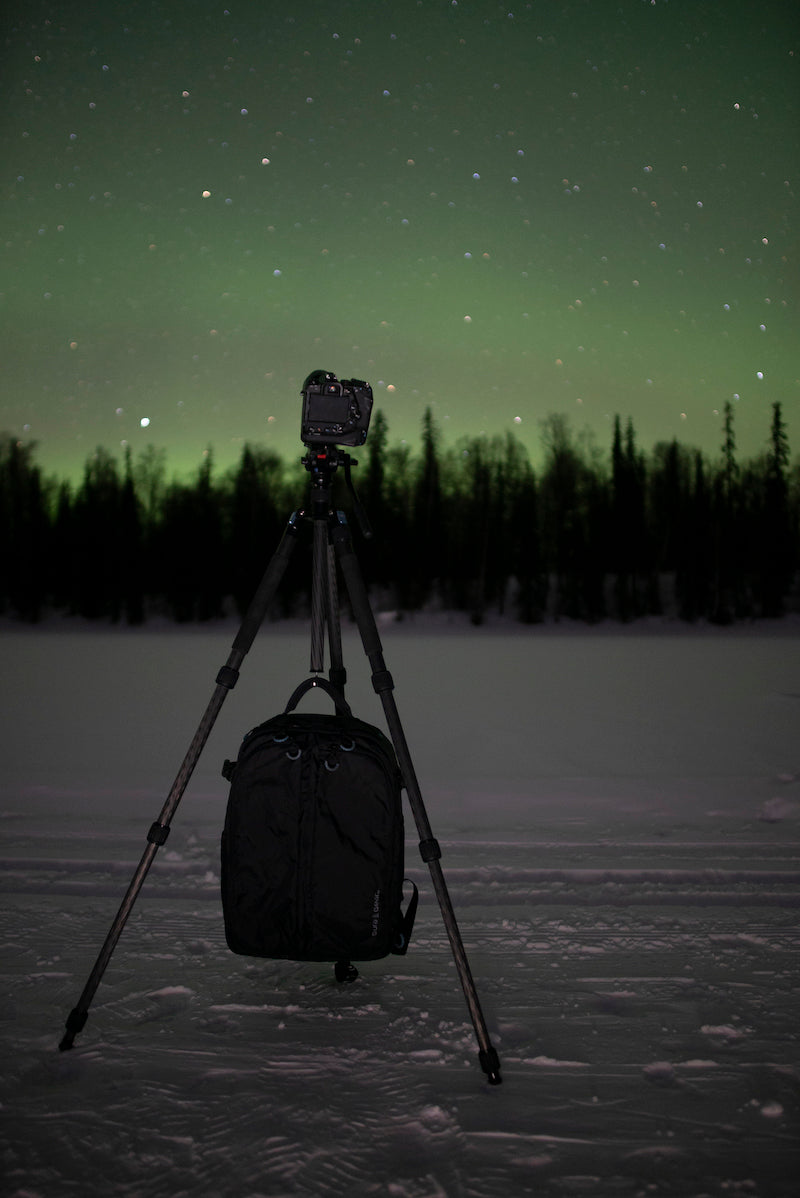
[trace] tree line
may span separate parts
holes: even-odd
[[[673,441],[640,451],[632,422],[614,421],[612,443],[606,452],[573,431],[564,416],[551,415],[542,421],[543,463],[536,470],[516,437],[476,437],[445,447],[430,409],[424,414],[420,447],[390,443],[386,417],[377,410],[367,444],[358,453],[357,487],[376,535],[358,545],[358,555],[376,606],[404,614],[432,607],[465,612],[478,625],[493,611],[530,623],[559,619],[628,621],[661,614],[722,624],[759,617],[779,617],[792,606],[800,555],[800,461],[792,466],[781,404],[775,403],[763,454],[743,463],[737,458],[732,404],[725,405],[723,442],[716,459]],[[293,510],[304,506],[310,480],[299,459],[289,464],[272,450],[246,443],[236,467],[217,475],[210,450],[189,479],[168,478],[166,453],[151,446],[134,458],[128,449],[121,461],[101,447],[88,458],[79,485],[44,476],[32,447],[0,435],[0,612],[31,622],[53,612],[137,624],[158,613],[184,623],[244,612]],[[310,604],[310,546],[294,553],[270,617],[306,613]],[[337,505],[347,509],[348,494],[338,481]]]

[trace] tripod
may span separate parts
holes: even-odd
[[[147,845],[81,995],[67,1019],[59,1050],[69,1050],[88,1019],[88,1010],[157,851],[169,835],[171,821],[227,695],[238,681],[239,671],[283,577],[302,528],[310,519],[312,525],[311,672],[318,675],[324,671],[325,630],[329,638],[330,683],[342,691],[346,680],[341,641],[336,574],[337,563],[345,582],[350,603],[370,667],[373,688],[380,699],[420,839],[419,852],[429,869],[478,1044],[480,1065],[491,1084],[501,1084],[499,1056],[491,1043],[440,863],[441,851],[430,825],[393,694],[394,683],[385,663],[378,631],[344,513],[332,507],[333,475],[342,464],[357,516],[366,535],[371,535],[352,483],[350,469],[354,462],[346,452],[331,445],[308,451],[302,463],[311,476],[310,510],[294,511],[240,626],[227,661],[216,676],[216,686],[163,807],[147,834]]]

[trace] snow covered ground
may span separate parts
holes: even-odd
[[[356,984],[338,987],[328,967],[236,958],[225,947],[218,894],[218,845],[227,791],[218,769],[248,728],[279,710],[308,667],[308,631],[297,625],[269,626],[259,635],[213,733],[71,1053],[56,1051],[66,1016],[76,1002],[229,651],[234,629],[2,629],[0,643],[3,682],[2,755],[2,1161],[8,1198],[110,1195],[137,1198],[374,1195],[398,1198],[651,1195],[789,1198],[800,1175],[800,929],[800,625],[783,623],[736,630],[468,628],[443,621],[437,626],[386,624],[383,647],[490,1032],[502,1058],[504,1085],[487,1086],[435,899],[408,816],[407,871],[423,889],[415,936],[408,956],[362,966]],[[356,634],[345,630],[348,695],[356,715],[383,724]],[[303,709],[327,709],[327,699],[314,694]]]

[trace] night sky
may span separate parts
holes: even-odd
[[[300,457],[301,382],[313,368],[368,380],[388,420],[390,441],[418,441],[422,413],[430,404],[447,439],[512,430],[538,455],[541,418],[557,411],[608,447],[614,414],[633,419],[640,447],[675,438],[718,455],[724,403],[734,402],[739,456],[753,456],[767,444],[773,401],[782,401],[793,452],[800,451],[796,210],[800,47],[795,4],[680,0],[581,0],[568,4],[438,0],[222,3],[133,0],[61,5],[15,0],[7,17],[2,69],[3,371],[0,428],[38,445],[37,458],[48,471],[76,475],[95,446],[165,446],[173,470],[194,468],[210,444],[220,468],[235,462],[245,439]]]

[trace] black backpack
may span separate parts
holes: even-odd
[[[405,915],[402,910],[404,833],[401,799],[402,780],[393,747],[382,731],[354,717],[342,693],[325,680],[316,677],[305,680],[292,695],[283,713],[256,727],[245,737],[236,762],[226,761],[222,773],[231,783],[222,840],[221,887],[227,945],[234,953],[295,961],[333,961],[340,981],[357,975],[348,964],[406,952],[417,905],[416,885]],[[294,713],[298,700],[313,686],[323,688],[335,701],[336,715]]]

